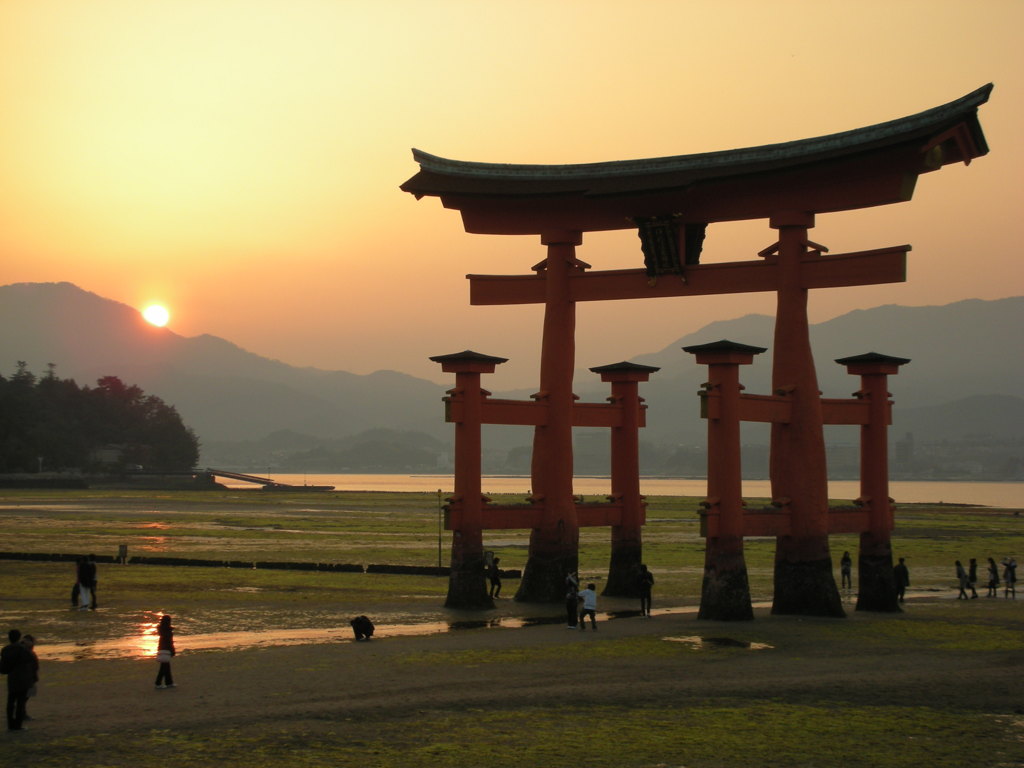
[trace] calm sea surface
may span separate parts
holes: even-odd
[[[1024,482],[895,481],[890,483],[890,495],[897,503],[936,502],[973,504],[1009,508],[1024,508]],[[277,482],[298,485],[332,485],[337,490],[365,491],[452,492],[454,478],[450,475],[341,474],[271,474],[270,478]],[[641,492],[647,496],[670,495],[703,497],[706,493],[706,481],[702,479],[660,478],[641,478]],[[484,493],[528,493],[531,484],[528,477],[483,477]],[[608,478],[579,477],[574,480],[574,492],[578,494],[606,494],[611,490]],[[855,481],[834,481],[829,484],[829,497],[840,500],[851,500],[859,496],[859,483]],[[750,498],[770,498],[769,481],[744,481],[743,495]],[[256,488],[253,484],[221,479],[226,486]]]

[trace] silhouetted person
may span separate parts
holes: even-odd
[[[977,569],[978,567],[976,558],[970,558],[968,570],[968,583],[972,594],[971,599],[977,599],[978,595],[976,590],[977,576]]]
[[[1003,559],[1002,563],[1004,567],[1003,575],[1004,587],[1004,598],[1008,597],[1012,594],[1015,600],[1015,593],[1016,571],[1017,564],[1013,557]]]
[[[90,581],[90,595],[91,595],[89,607],[92,611],[98,607],[97,598],[98,576],[96,561],[96,555],[90,554],[87,558],[88,567],[87,571]]]
[[[375,628],[371,620],[366,615],[361,615],[354,618],[350,621],[350,626],[352,627],[356,641],[368,641],[374,633]]]
[[[579,605],[578,590],[579,584],[578,577],[570,571],[566,576],[565,581],[566,590],[565,601],[567,620],[567,627],[571,629],[577,628],[579,615]]]
[[[998,566],[992,557],[988,557],[988,590],[987,597],[997,597],[999,584],[1000,583]]]
[[[501,589],[500,571],[498,565],[501,559],[494,557],[488,567],[488,575],[490,582],[490,597],[493,598],[499,597]]]
[[[90,561],[87,557],[81,557],[78,562],[77,571],[77,578],[79,594],[79,610],[86,610],[92,607],[92,590],[96,575],[95,563]]]
[[[156,689],[176,688],[171,671],[171,659],[176,655],[173,636],[173,628],[171,624],[171,616],[163,614],[157,629],[159,638],[157,656],[160,667],[155,682]]]
[[[641,564],[638,582],[640,597],[640,608],[641,616],[650,618],[651,614],[652,589],[654,582],[654,577],[645,564]]]
[[[959,560],[956,560],[955,562],[957,581],[958,579],[959,590],[958,599],[969,599],[966,589],[969,586],[968,575],[966,571]]]
[[[28,692],[33,683],[34,669],[32,653],[20,642],[21,632],[15,628],[8,632],[9,644],[0,651],[0,674],[7,675],[7,704],[6,709],[7,727],[10,732],[23,730]]]
[[[909,575],[909,571],[905,563],[904,558],[899,558],[898,563],[894,568],[894,578],[899,602],[904,602],[906,588],[910,585]]]
[[[32,668],[33,672],[32,679],[32,683],[28,691],[26,699],[26,707],[24,717],[25,721],[32,720],[27,711],[27,700],[36,695],[39,678],[39,662],[38,657],[34,650],[35,644],[35,639],[33,635],[29,634],[24,634],[21,639],[21,644],[30,652],[32,659]]]
[[[841,588],[852,588],[852,560],[849,552],[845,550],[840,562],[841,582]]]

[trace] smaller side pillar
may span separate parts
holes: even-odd
[[[621,418],[619,425],[611,428],[611,499],[621,505],[621,523],[612,526],[610,563],[607,582],[602,594],[606,596],[639,598],[640,594],[639,578],[642,561],[642,528],[645,517],[645,505],[640,491],[639,472],[639,431],[643,406],[638,389],[638,383],[648,381],[651,373],[657,372],[660,368],[625,362],[592,368],[592,372],[600,374],[602,382],[612,383],[609,402],[620,410]]]
[[[861,376],[861,388],[854,396],[868,401],[869,418],[861,427],[860,458],[860,504],[867,508],[869,513],[868,529],[861,533],[858,563],[858,596],[856,611],[900,612],[894,576],[891,540],[893,525],[893,510],[889,492],[888,457],[888,426],[891,421],[891,403],[887,389],[887,377],[898,373],[900,366],[909,363],[909,359],[885,356],[876,352],[835,360],[851,374]]]
[[[507,360],[466,350],[460,353],[431,357],[432,361],[440,363],[444,372],[456,374],[456,385],[446,400],[447,421],[455,421],[454,492],[448,508],[449,526],[453,531],[449,585],[445,606],[451,608],[494,608],[493,599],[489,597],[486,585],[482,529],[481,450],[482,400],[485,395],[480,383],[481,373],[493,373],[497,365]]]
[[[684,351],[695,355],[698,363],[710,366],[703,405],[708,427],[708,447],[707,493],[705,519],[707,533],[700,608],[698,618],[710,620],[752,620],[753,616],[743,545],[744,532],[741,470],[740,399],[742,387],[739,381],[739,366],[751,364],[755,355],[764,352],[765,348],[749,346],[723,340],[715,343],[683,347]]]

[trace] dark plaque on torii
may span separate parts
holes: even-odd
[[[885,471],[879,479],[879,455],[862,448],[862,514],[829,514],[823,424],[849,422],[877,435],[884,409],[872,411],[873,427],[867,426],[867,408],[822,401],[808,335],[807,300],[810,289],[904,282],[909,244],[835,255],[808,239],[817,215],[909,201],[919,175],[987,154],[988,148],[976,114],[993,89],[989,84],[953,102],[906,118],[832,135],[760,147],[652,159],[569,165],[518,165],[454,161],[412,150],[421,170],[400,187],[416,196],[438,196],[445,207],[460,211],[467,233],[539,236],[548,253],[532,274],[507,276],[469,275],[472,305],[544,304],[539,390],[530,402],[490,401],[478,378],[504,360],[468,352],[434,359],[470,383],[471,399],[460,384],[448,398],[448,417],[478,450],[480,423],[533,425],[532,495],[525,504],[498,508],[480,495],[480,462],[457,448],[455,497],[449,502],[449,526],[454,532],[449,606],[491,605],[483,585],[481,529],[518,527],[532,529],[529,555],[517,600],[552,601],[562,599],[564,574],[577,569],[579,525],[610,525],[613,533],[612,569],[606,594],[629,594],[630,573],[640,562],[639,532],[619,535],[644,520],[637,462],[622,459],[645,415],[642,405],[625,401],[614,390],[609,405],[577,403],[573,390],[576,302],[774,291],[778,299],[772,355],[772,402],[750,417],[772,422],[770,471],[777,540],[773,612],[813,615],[844,615],[833,577],[828,531],[857,529],[862,532],[861,583],[883,593],[891,581],[878,576],[892,561],[887,535],[893,524]],[[613,490],[608,506],[584,505],[573,494],[572,427],[601,425],[612,430]],[[715,223],[762,218],[777,232],[776,241],[750,260],[700,264],[700,252]],[[575,257],[585,232],[637,228],[641,242],[643,268],[596,271]],[[893,374],[902,362],[882,355],[882,362],[843,358],[851,372],[869,376]],[[740,537],[762,525],[744,517],[741,500],[713,498],[742,509],[729,534]],[[728,610],[716,611],[715,596],[702,596],[702,616],[731,618]],[[633,389],[653,371],[619,372]],[[884,594],[864,602],[868,610],[888,610]],[[709,467],[709,476],[723,477],[723,467]],[[715,519],[707,519],[706,531],[717,531]],[[736,593],[721,599],[735,606]],[[864,472],[872,478],[865,495]]]

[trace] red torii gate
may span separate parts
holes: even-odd
[[[774,612],[814,615],[843,615],[831,568],[823,410],[808,333],[807,300],[810,289],[905,281],[907,245],[830,256],[807,236],[818,214],[910,201],[918,176],[956,162],[968,162],[989,152],[976,112],[989,99],[990,84],[953,102],[912,116],[829,136],[747,149],[643,160],[558,166],[475,163],[450,160],[412,150],[421,170],[400,188],[417,196],[438,196],[445,207],[459,210],[467,233],[538,235],[548,254],[530,276],[470,276],[471,303],[481,305],[540,303],[545,305],[538,400],[546,405],[544,423],[535,422],[532,485],[537,516],[527,519],[533,533],[518,600],[559,600],[565,573],[576,566],[580,519],[572,487],[572,428],[574,424],[575,302],[768,291],[777,292],[772,387],[787,396],[787,420],[772,422],[770,475],[774,500],[785,500],[789,527],[777,537]],[[709,223],[766,218],[779,239],[755,260],[715,264],[698,263]],[[642,269],[593,271],[574,254],[584,232],[637,228],[646,266]],[[459,569],[453,554],[453,583],[477,584],[483,594],[483,574],[463,570],[462,563],[476,569],[476,554],[458,544],[461,551]],[[479,496],[479,455],[474,462],[456,459],[456,477],[476,472],[478,482],[461,484],[468,494]],[[480,605],[488,601],[468,598],[474,587],[449,590],[449,604]]]

